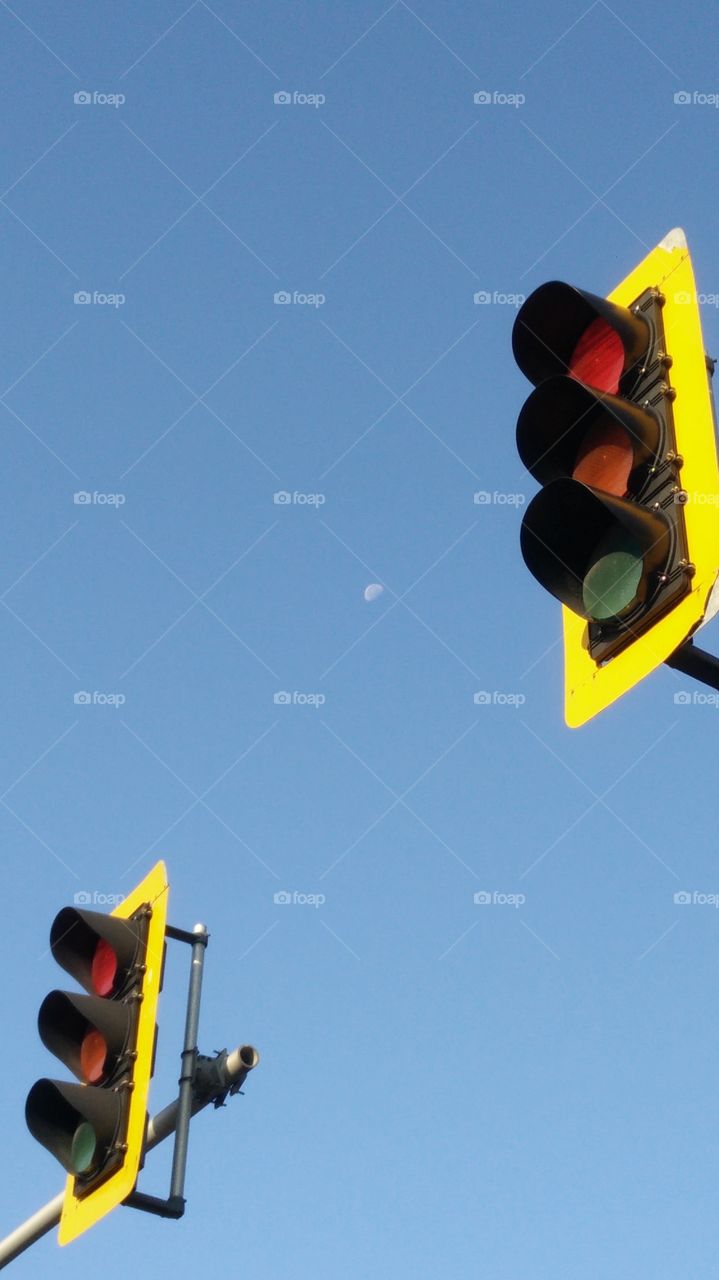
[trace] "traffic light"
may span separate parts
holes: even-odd
[[[164,955],[168,889],[164,864],[160,862],[133,892],[108,915],[78,907],[64,907],[54,919],[49,941],[54,958],[88,994],[53,991],[43,1000],[37,1023],[43,1044],[70,1070],[80,1083],[41,1079],[31,1088],[26,1105],[26,1120],[31,1133],[56,1157],[68,1174],[58,1241],[64,1245],[87,1229],[133,1192],[145,1145],[149,1083],[153,1072],[157,1009]]]
[[[557,281],[542,285],[522,304],[513,329],[513,350],[518,366],[535,387],[519,416],[516,441],[521,459],[543,487],[527,507],[521,530],[521,548],[527,566],[540,583],[563,604],[565,655],[565,718],[572,728],[584,723],[662,663],[706,620],[709,597],[719,575],[719,480],[712,399],[692,267],[684,233],[677,229],[669,234],[606,299]]]

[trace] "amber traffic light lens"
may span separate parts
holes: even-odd
[[[634,463],[634,451],[631,437],[617,422],[604,421],[591,428],[582,444],[572,471],[572,478],[583,483],[622,498],[629,489],[629,479]]]
[[[85,1034],[80,1049],[80,1065],[82,1076],[86,1083],[95,1084],[101,1083],[105,1075],[105,1071],[108,1049],[104,1036],[98,1030],[90,1030]]]

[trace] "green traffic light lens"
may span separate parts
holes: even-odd
[[[95,1131],[92,1125],[87,1122],[80,1122],[73,1136],[70,1156],[71,1170],[74,1175],[85,1173],[90,1169],[93,1163],[97,1143]]]
[[[644,571],[643,555],[639,543],[622,529],[613,529],[600,541],[595,554],[595,559],[584,578],[583,587],[583,601],[586,612],[590,619],[604,621],[621,616],[636,600]]]

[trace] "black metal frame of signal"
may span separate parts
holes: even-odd
[[[668,372],[671,367],[671,357],[667,352],[662,310],[665,300],[660,291],[653,287],[645,289],[629,307],[633,313],[642,315],[649,328],[650,340],[638,378],[631,389],[631,403],[641,404],[653,414],[661,426],[662,435],[660,455],[647,474],[636,497],[638,503],[660,512],[669,527],[672,547],[670,559],[648,600],[622,623],[588,621],[589,655],[598,663],[605,663],[627,648],[637,637],[637,626],[644,630],[677,604],[690,590],[690,580],[694,570],[690,564],[680,478],[682,459],[678,456],[672,404],[675,395]]]
[[[188,1150],[189,1130],[192,1112],[193,1086],[198,1058],[197,1042],[204,958],[209,936],[205,926],[197,926],[192,933],[167,925],[164,937],[190,944],[192,950],[181,1072],[179,1083],[178,1107],[169,1195],[166,1199],[134,1190],[123,1202],[125,1205],[167,1218],[180,1219],[185,1211],[184,1185]]]
[[[702,649],[696,647],[692,639],[688,639],[665,661],[666,665],[687,675],[719,691],[719,658]],[[715,433],[717,428],[713,389],[713,378],[717,363],[716,359],[705,354],[705,359],[708,376],[708,382]]]

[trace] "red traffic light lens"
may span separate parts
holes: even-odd
[[[113,991],[117,974],[118,963],[116,954],[110,944],[101,938],[97,943],[91,962],[91,979],[94,992],[103,997],[110,996]]]
[[[630,475],[634,464],[634,448],[628,432],[614,421],[604,421],[590,429],[578,453],[571,477],[580,482],[621,498],[627,493]]]
[[[624,349],[621,337],[604,318],[598,317],[584,331],[573,351],[568,364],[568,372],[570,376],[599,390],[613,394],[619,394],[619,382],[624,366]]]
[[[103,1081],[108,1051],[107,1043],[103,1035],[97,1030],[90,1030],[85,1035],[80,1047],[80,1066],[83,1079],[88,1084],[97,1085]]]

